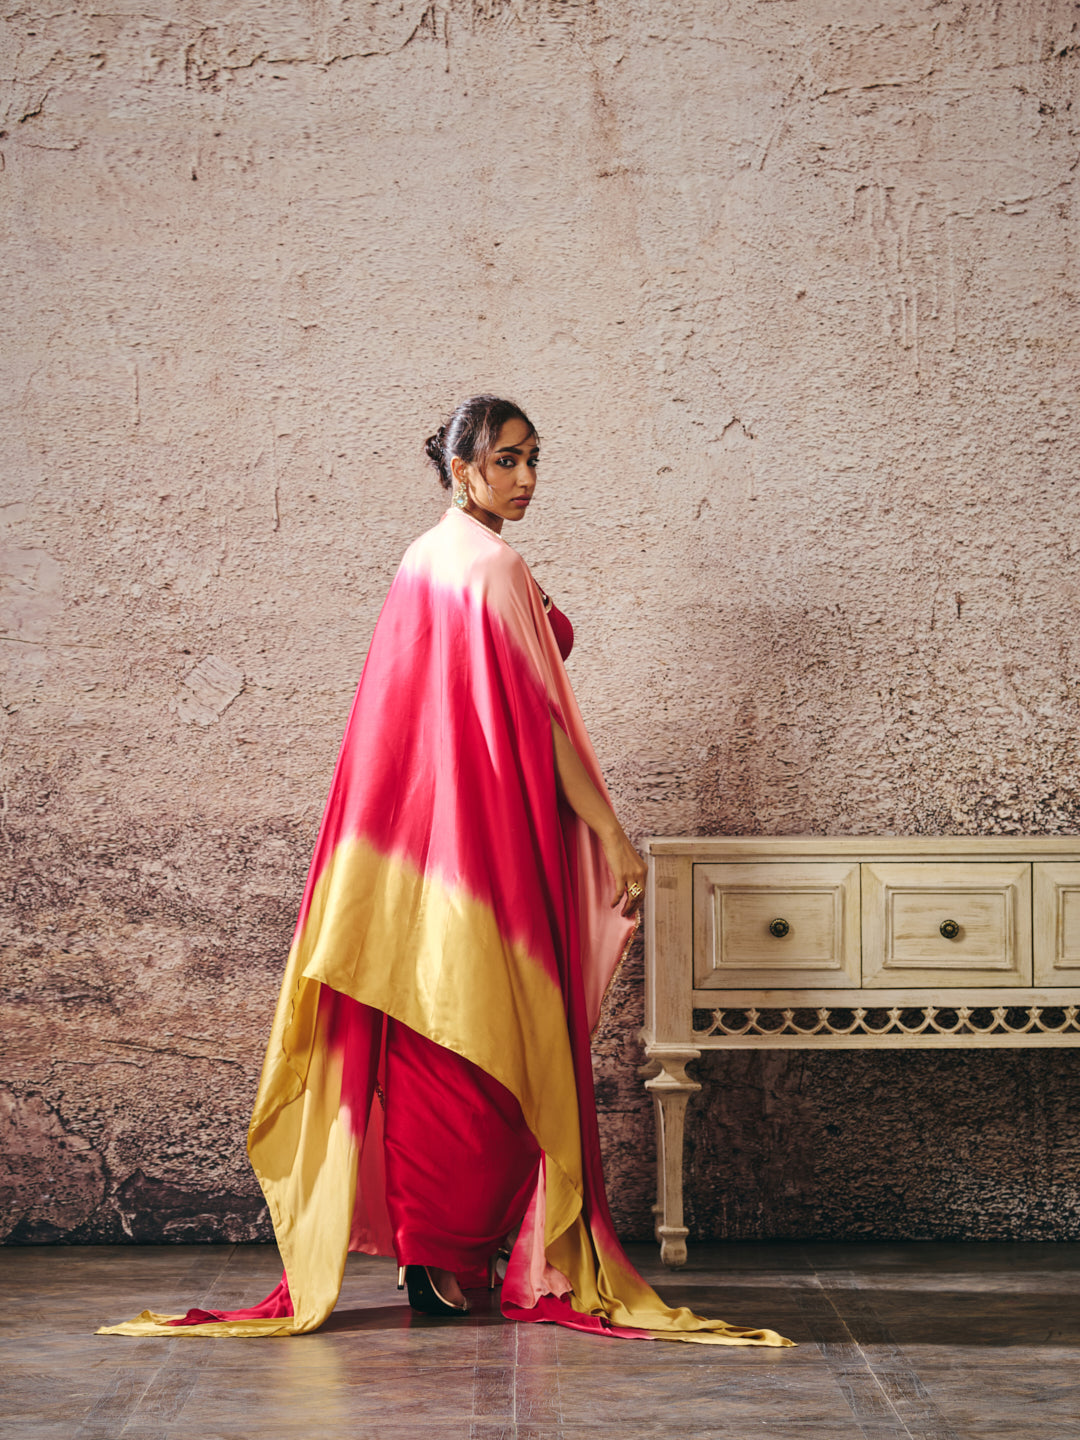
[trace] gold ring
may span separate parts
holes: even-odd
[[[626,892],[629,899],[634,900],[638,899],[643,893],[641,885],[635,881],[627,882],[626,888]]]

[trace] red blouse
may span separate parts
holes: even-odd
[[[572,651],[574,640],[574,631],[571,621],[548,598],[547,605],[547,614],[562,658],[565,662]]]

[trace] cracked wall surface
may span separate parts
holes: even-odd
[[[464,392],[495,387],[526,404],[544,439],[541,497],[513,538],[578,629],[571,676],[626,826],[644,833],[1075,834],[1078,827],[1077,169],[1080,7],[1065,0],[619,0],[343,0],[46,7],[29,0],[0,18],[0,833],[4,905],[1,1232],[9,1241],[252,1238],[270,1233],[244,1151],[246,1121],[315,829],[366,644],[401,552],[446,503],[422,463],[420,441]],[[691,1110],[687,1201],[695,1235],[1077,1236],[1077,1052],[712,1057]],[[601,1122],[615,1219],[627,1237],[649,1236],[654,1134],[639,1076],[640,956],[620,974],[595,1051]]]

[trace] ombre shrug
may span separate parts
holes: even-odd
[[[108,1333],[249,1335],[298,1333],[318,1328],[336,1303],[348,1250],[389,1253],[378,1080],[384,1015],[467,1058],[512,1091],[543,1154],[539,1177],[503,1285],[503,1314],[617,1334],[741,1345],[786,1345],[773,1331],[734,1327],[667,1307],[632,1267],[614,1234],[603,1186],[589,1048],[604,994],[631,937],[634,924],[612,906],[613,879],[597,838],[558,795],[551,718],[565,730],[601,795],[605,788],[536,584],[516,550],[477,521],[453,509],[407,550],[378,621],[343,742],[302,902],[249,1131],[249,1153],[270,1210],[285,1269],[283,1284],[263,1305],[246,1312],[190,1312],[184,1323],[148,1312]]]

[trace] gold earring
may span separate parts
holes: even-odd
[[[453,505],[462,510],[466,509],[468,502],[468,496],[466,487],[460,484],[455,490],[453,501]]]

